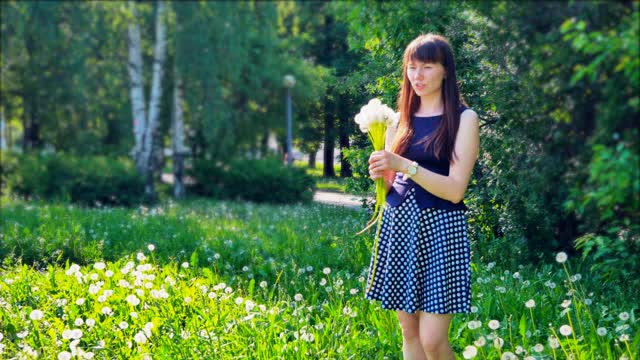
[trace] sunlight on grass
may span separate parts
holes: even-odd
[[[322,358],[401,359],[402,338],[395,314],[363,298],[371,245],[371,236],[351,236],[366,220],[367,214],[329,206],[278,206],[202,201],[170,202],[154,208],[120,209],[85,209],[67,205],[13,203],[3,207],[1,254],[3,261],[0,291],[0,358],[207,358],[232,359],[244,357],[259,359]],[[557,260],[538,268],[499,269],[494,263],[473,263],[472,314],[455,316],[450,331],[454,351],[465,358],[496,359],[586,359],[635,358],[640,339],[636,323],[637,304],[597,293],[598,284],[572,269],[572,260],[559,253]]]

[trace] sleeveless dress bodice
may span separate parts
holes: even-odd
[[[421,167],[444,176],[448,176],[450,164],[444,159],[437,160],[430,145],[429,151],[425,151],[424,143],[415,144],[421,139],[435,131],[442,121],[443,115],[427,116],[429,117],[412,116],[411,120],[414,131],[410,144],[403,157],[417,162]],[[416,201],[421,209],[428,208],[434,208],[448,210],[467,210],[467,207],[463,201],[456,203],[443,199],[431,193],[416,183],[410,178],[406,180],[402,180],[404,173],[398,172],[394,181],[387,195],[386,201],[388,206],[396,207],[403,202],[409,190],[414,189]],[[461,106],[459,110],[461,113],[468,108]]]

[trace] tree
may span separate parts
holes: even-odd
[[[164,15],[166,6],[163,1],[158,2],[156,14],[156,40],[154,49],[153,70],[153,78],[151,86],[151,94],[147,111],[144,94],[143,81],[143,66],[141,52],[141,42],[139,26],[137,22],[137,14],[135,2],[129,0],[129,4],[132,14],[132,21],[129,26],[129,50],[130,54],[129,71],[131,82],[130,90],[134,124],[135,145],[132,152],[139,172],[146,179],[145,194],[150,198],[155,198],[154,181],[155,164],[153,153],[155,136],[160,113],[160,102],[162,94],[162,81],[166,56],[166,29]]]

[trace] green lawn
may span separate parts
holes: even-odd
[[[319,190],[335,192],[341,193],[345,193],[345,179],[340,177],[341,164],[334,165],[334,171],[337,177],[331,178],[323,176],[323,168],[322,164],[317,164],[315,168],[309,168],[307,162],[299,161],[294,162],[294,166],[304,168],[308,174],[314,177],[316,181],[316,188]]]
[[[149,353],[153,358],[270,359],[401,359],[402,337],[394,312],[382,310],[378,303],[362,299],[372,243],[370,235],[351,236],[368,221],[368,214],[324,205],[275,206],[198,200],[178,203],[169,202],[155,208],[119,209],[83,209],[71,205],[3,202],[0,256],[3,262],[0,291],[0,358],[28,357],[33,351],[37,358],[57,359],[61,352],[92,353],[95,358],[143,359]],[[618,294],[605,293],[574,258],[560,265],[551,258],[546,266],[508,269],[473,259],[473,314],[455,316],[450,331],[453,348],[459,355],[477,353],[476,358],[500,359],[516,353],[518,358],[565,359],[571,354],[582,359],[634,358],[640,342],[636,320],[638,304]]]

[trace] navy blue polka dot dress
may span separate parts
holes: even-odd
[[[471,295],[470,244],[467,227],[466,206],[460,203],[447,206],[424,206],[427,193],[424,189],[414,184],[403,194],[396,207],[385,203],[379,239],[373,248],[365,294],[365,299],[380,301],[383,309],[404,311],[410,313],[418,311],[441,314],[470,313]],[[388,200],[399,198],[397,192],[388,196]]]

